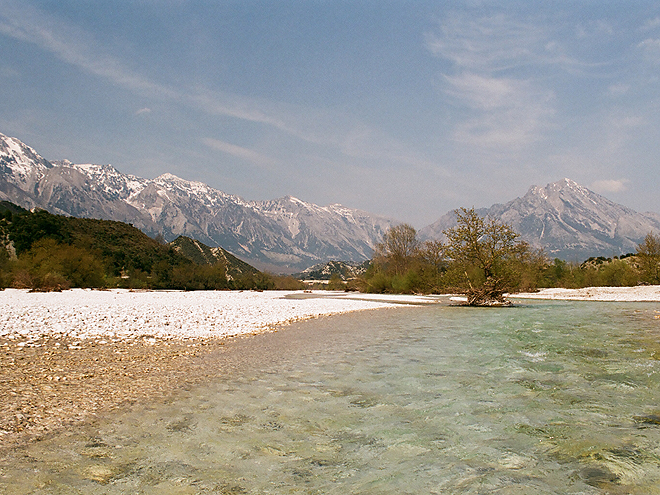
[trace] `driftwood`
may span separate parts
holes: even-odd
[[[512,304],[505,298],[504,294],[507,292],[505,285],[501,280],[494,277],[490,277],[479,287],[473,287],[468,277],[469,289],[465,293],[467,297],[467,305],[472,306],[503,306]]]

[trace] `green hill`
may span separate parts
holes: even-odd
[[[20,213],[28,211],[23,208],[8,201],[0,201],[0,216],[5,216],[8,212],[12,214],[15,213]]]
[[[247,275],[256,275],[261,272],[247,263],[239,259],[221,247],[210,247],[198,241],[185,236],[181,236],[168,244],[171,247],[178,253],[198,265],[213,265],[220,263],[226,265],[227,276],[232,280],[239,279]]]
[[[50,290],[71,287],[116,287],[170,289],[267,289],[273,284],[267,276],[220,248],[210,248],[185,237],[169,245],[158,242],[131,225],[115,221],[77,218],[51,214],[43,210],[28,211],[4,201],[0,205],[0,251],[0,286],[24,287],[40,290]],[[193,258],[195,248],[201,255]]]

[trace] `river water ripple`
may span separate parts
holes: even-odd
[[[295,324],[279,332],[234,341],[226,352],[208,361],[218,368],[218,379],[199,388],[184,390],[167,402],[145,405],[106,418],[78,431],[71,431],[12,452],[0,464],[0,491],[9,494],[149,494],[256,493],[473,494],[660,493],[660,308],[659,304],[526,301],[512,308],[410,307],[357,313]]]

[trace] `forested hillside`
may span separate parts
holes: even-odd
[[[54,290],[72,287],[110,287],[176,289],[266,289],[274,286],[273,279],[227,253],[212,259],[194,259],[179,247],[190,240],[177,241],[171,246],[149,237],[131,225],[115,221],[76,218],[52,214],[42,210],[28,211],[8,202],[0,202],[0,285],[39,290]]]

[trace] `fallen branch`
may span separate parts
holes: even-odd
[[[508,291],[501,280],[493,277],[489,277],[482,286],[474,288],[468,279],[469,288],[465,292],[467,299],[467,305],[472,306],[495,306],[510,305],[510,302],[506,300],[504,294]]]

